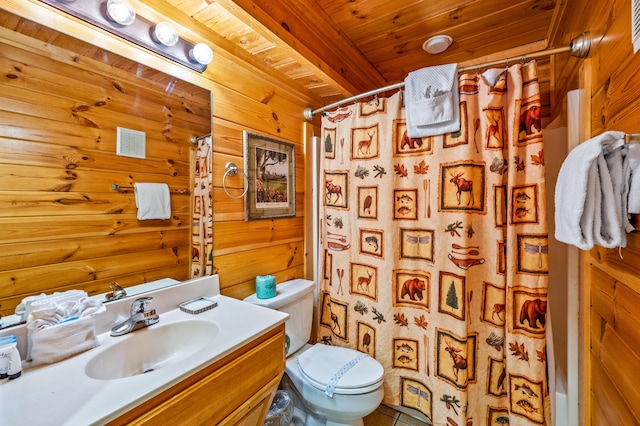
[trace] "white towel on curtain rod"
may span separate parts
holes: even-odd
[[[417,138],[460,131],[459,97],[457,63],[443,65],[423,68],[409,73],[405,81],[405,100],[407,131],[408,137]]]

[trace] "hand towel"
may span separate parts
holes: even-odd
[[[626,233],[633,229],[627,218],[627,200],[628,185],[625,181],[625,175],[628,175],[628,162],[626,158],[626,148],[623,132],[610,131],[602,134],[580,144],[570,152],[561,167],[557,180],[555,196],[555,236],[557,240],[573,245],[584,250],[589,250],[596,244],[606,248],[626,247]]]
[[[628,146],[629,172],[629,182],[628,205],[628,213],[640,214],[640,143],[630,143]]]
[[[137,217],[138,220],[167,219],[171,218],[170,195],[168,186],[163,183],[135,183],[134,188],[136,207],[138,208]]]
[[[460,131],[459,97],[457,67],[456,63],[437,66],[428,67],[409,73],[405,81],[405,99],[407,134],[411,139]]]

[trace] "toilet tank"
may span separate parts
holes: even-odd
[[[276,285],[276,297],[265,299],[258,299],[254,293],[243,300],[247,302],[283,312],[289,313],[290,317],[285,324],[285,330],[287,337],[287,354],[292,354],[302,347],[310,339],[313,319],[314,283],[313,281],[301,279],[295,279]]]

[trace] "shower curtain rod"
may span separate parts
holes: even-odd
[[[536,52],[516,57],[483,63],[478,64],[458,69],[459,74],[461,72],[476,70],[482,68],[521,60],[532,59],[568,52],[573,56],[579,58],[584,58],[588,57],[590,49],[591,41],[589,32],[584,32],[573,39],[568,46]],[[309,107],[304,110],[303,115],[307,121],[312,121],[314,115],[316,114],[339,106],[348,103],[384,92],[405,87],[403,82],[376,89],[338,101],[315,110],[313,110]]]

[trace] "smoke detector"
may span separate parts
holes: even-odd
[[[451,44],[453,42],[453,38],[447,35],[437,35],[430,38],[423,43],[422,48],[427,52],[434,55],[444,52]]]

